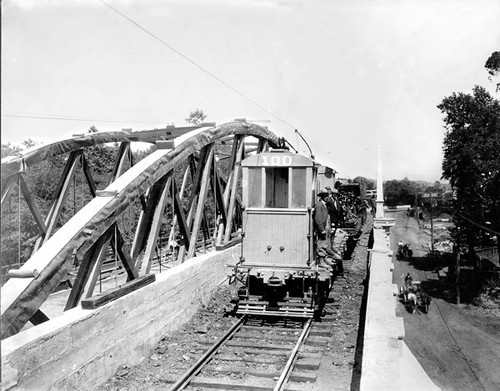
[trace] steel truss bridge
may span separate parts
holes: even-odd
[[[238,190],[241,185],[240,161],[249,153],[260,153],[278,145],[279,138],[264,127],[242,120],[216,126],[212,124],[141,131],[103,132],[80,134],[68,139],[31,149],[19,156],[1,159],[1,202],[3,211],[11,197],[16,194],[23,198],[39,231],[39,235],[30,258],[18,269],[9,271],[9,278],[1,289],[1,339],[17,334],[29,321],[36,325],[49,319],[39,308],[71,271],[76,274],[64,310],[76,307],[85,299],[92,298],[102,270],[110,253],[119,261],[126,273],[128,282],[138,281],[150,275],[158,244],[162,245],[159,231],[163,223],[169,226],[169,243],[179,239],[178,251],[172,254],[178,264],[200,253],[196,243],[203,237],[210,236],[217,246],[225,247],[237,240],[241,221],[241,208]],[[47,214],[42,212],[27,184],[26,175],[38,164],[58,156],[66,156],[66,162],[60,178],[53,178],[58,184]],[[109,185],[98,191],[94,180],[95,174],[86,157],[87,152],[97,145],[112,143],[118,148]],[[71,186],[79,172],[91,198],[66,222],[61,221],[61,215],[70,198]],[[135,162],[131,147],[135,142],[144,142],[156,145],[156,149],[139,162]],[[133,239],[127,241],[124,236],[123,222],[132,205],[137,205],[138,218],[132,221]],[[214,224],[212,230],[208,226],[209,214]],[[183,175],[175,175],[180,169]]]

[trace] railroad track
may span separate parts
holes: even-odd
[[[330,334],[327,324],[316,323],[311,319],[305,322],[291,321],[281,321],[273,323],[265,323],[259,320],[242,317],[224,334],[198,340],[198,344],[204,347],[205,354],[171,386],[169,390],[200,390],[204,389],[237,390],[305,390],[312,389],[320,366],[323,350],[327,344]]]

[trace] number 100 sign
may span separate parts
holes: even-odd
[[[267,156],[260,156],[259,159],[262,165],[267,166],[290,166],[292,162],[292,160],[291,156],[286,155],[284,156],[276,155],[271,157]]]

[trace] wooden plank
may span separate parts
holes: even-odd
[[[82,296],[84,298],[88,298],[92,296],[98,280],[102,280],[102,271],[103,273],[102,267],[107,256],[107,251],[111,241],[111,234],[104,245],[98,250],[97,260],[94,264],[90,273],[90,277],[85,285],[84,292]]]
[[[219,251],[229,248],[242,242],[242,238],[240,237],[236,238],[232,238],[231,240],[220,245],[216,245],[216,250]]]
[[[31,196],[31,194],[21,174],[19,180],[21,186],[21,190],[25,200],[43,236],[47,233],[47,228],[44,221],[42,216],[39,210]]]
[[[91,296],[97,279],[97,275],[106,252],[107,247],[113,233],[114,228],[112,225],[83,257],[82,261],[79,267],[69,296],[64,311],[68,310],[77,306],[81,298]],[[92,284],[88,284],[90,280]]]
[[[104,305],[119,298],[124,296],[129,293],[139,289],[155,281],[155,274],[148,274],[126,283],[108,291],[92,297],[87,299],[82,300],[81,303],[83,309],[95,309]]]
[[[266,350],[265,352],[258,348],[253,347],[245,347],[241,349],[245,354],[250,355],[261,355],[263,354],[267,356],[283,356],[288,357],[292,349],[286,350]],[[320,360],[322,359],[322,351],[309,352],[301,351],[299,354],[299,358],[304,358]]]
[[[236,158],[239,148],[240,143],[243,139],[241,135],[235,135],[233,139],[232,148],[230,157],[230,161],[229,168],[230,172],[233,172],[236,160]],[[226,202],[227,204],[227,199]]]
[[[233,218],[235,210],[235,206],[238,180],[239,176],[239,171],[241,168],[241,162],[244,150],[244,143],[242,138],[238,151],[236,159],[235,167],[231,176],[232,183],[229,183],[226,185],[231,187],[231,193],[228,206],[226,228],[225,232],[224,241],[226,242],[230,240],[233,223]]]
[[[256,348],[257,346],[262,350],[262,354],[268,354],[267,350],[272,351],[291,351],[294,347],[294,345],[278,345],[266,344],[265,346],[259,345],[256,343],[249,343],[233,341],[226,342],[226,346],[231,346],[245,348]],[[306,346],[302,346],[303,352],[307,352],[312,353],[321,352],[321,347],[320,349],[310,346],[304,345]]]
[[[129,156],[131,167],[135,165],[136,163],[134,156],[130,147],[129,152]],[[141,194],[140,196],[140,200],[142,207],[143,211],[144,209],[145,211],[146,205],[144,194]]]
[[[90,171],[87,160],[84,154],[82,154],[81,158],[82,170],[86,179],[92,197],[95,197],[96,195],[97,188],[96,187],[95,182]]]
[[[237,347],[244,348],[255,348],[253,349],[259,348],[261,353],[259,354],[267,354],[267,350],[280,351],[284,351],[289,352],[294,348],[294,344],[278,344],[280,345],[266,343],[265,345],[262,345],[261,342],[244,342],[231,340],[231,341],[226,342],[225,346]],[[207,339],[200,339],[196,341],[203,345],[209,345],[213,344],[213,340]]]
[[[190,200],[188,206],[189,210],[187,218],[187,226],[190,231],[192,237],[192,224],[195,217],[196,207],[198,203],[199,191],[201,187],[201,183],[203,175],[203,169],[206,162],[207,153],[211,148],[213,144],[207,144],[200,152],[200,156],[198,160],[198,164],[195,168],[195,158],[193,154],[191,157],[189,163],[190,169],[193,179],[193,181],[190,196]],[[178,255],[178,259],[180,262],[184,262],[186,254],[186,251],[190,250],[185,246],[181,246]]]
[[[195,199],[198,195],[201,185],[201,181],[203,174],[205,164],[207,160],[207,153],[213,148],[211,143],[203,148],[200,152],[200,156],[198,160],[198,163],[196,167],[193,165],[195,164],[194,157],[191,158],[189,163],[190,165],[191,173],[193,178],[189,204],[191,206],[196,203]],[[191,222],[188,216],[188,225],[191,226]],[[192,219],[192,215],[190,218]]]
[[[217,163],[214,156],[214,161],[212,169],[212,176],[214,180],[212,184],[212,191],[215,198],[217,211],[220,216],[218,230],[222,230],[225,225],[227,218],[226,210],[227,208],[224,202],[224,195],[223,191],[222,182],[218,170]],[[217,232],[214,232],[215,237],[218,238],[219,236]],[[217,214],[215,217],[217,218]]]
[[[153,253],[156,247],[156,243],[159,235],[164,210],[167,200],[167,194],[168,194],[172,178],[172,174],[169,174],[166,179],[161,181],[162,188],[159,189],[159,196],[155,207],[152,216],[149,229],[149,233],[146,244],[141,263],[140,275],[145,275],[150,272]]]
[[[245,355],[245,357],[236,356],[233,354],[217,354],[216,358],[219,362],[223,361],[236,362],[241,362],[246,363],[248,362],[260,364],[276,364],[281,361],[285,365],[287,355],[285,354],[278,355],[284,358],[280,359],[275,357],[269,357],[260,355],[258,356],[249,355]],[[303,358],[299,357],[297,361],[293,367],[301,370],[318,370],[320,366],[321,362],[321,358],[311,359],[313,358]]]
[[[127,273],[128,277],[127,281],[135,279],[139,276],[139,274],[133,260],[130,255],[130,252],[127,247],[126,243],[121,234],[116,223],[115,224],[115,234],[112,239],[112,243],[113,247],[116,240],[117,244],[118,244],[116,249],[118,252],[117,256],[121,259],[123,265]]]
[[[206,200],[210,179],[210,174],[212,165],[214,150],[213,144],[210,149],[208,157],[203,172],[201,180],[201,184],[197,206],[196,210],[196,214],[194,220],[191,230],[191,235],[190,242],[195,243],[196,241],[204,211],[204,207]],[[191,246],[191,248],[189,249],[187,257],[190,258],[194,256],[195,246]]]
[[[216,372],[225,375],[233,373],[241,373],[256,377],[267,378],[271,378],[280,377],[281,373],[280,371],[267,371],[264,369],[253,369],[246,366],[219,366],[210,365],[204,368],[205,372],[206,371]],[[298,382],[316,382],[316,373],[310,373],[293,371],[290,376],[290,380]]]
[[[190,249],[190,230],[187,223],[185,213],[182,204],[182,202],[179,196],[176,185],[175,181],[173,181],[173,195],[175,216],[176,216],[179,226],[179,230],[184,239],[184,244],[185,248]],[[182,195],[182,190],[181,193]]]
[[[78,162],[78,158],[82,155],[82,150],[78,150],[71,152],[57,188],[56,196],[45,221],[45,224],[47,228],[45,233],[41,242],[37,242],[34,251],[38,250],[40,246],[48,240],[51,235],[53,230],[55,227],[63,208],[66,198],[71,180],[75,172],[76,166]]]
[[[209,388],[228,390],[262,391],[273,391],[275,382],[269,379],[256,379],[251,381],[246,379],[233,380],[229,379],[219,378],[212,378],[202,377],[198,376],[192,380],[189,384],[190,387]]]
[[[119,148],[112,173],[110,180],[109,179],[109,184],[113,183],[121,174],[123,170],[123,167],[125,163],[125,158],[130,155],[128,153],[130,150],[130,142],[121,142]]]
[[[148,208],[147,203],[148,202],[144,201],[142,209],[140,212],[137,224],[135,230],[131,253],[132,258],[139,262],[138,256],[144,247],[146,233],[146,229],[148,221],[146,214],[148,213]],[[149,192],[151,191],[151,187],[146,192],[146,196],[149,196]],[[145,200],[144,194],[142,197]],[[138,267],[141,265],[137,265]]]
[[[167,174],[148,189],[146,201],[146,208],[141,211],[132,247],[131,257],[136,260],[136,266],[137,268],[141,267],[141,263],[145,257],[139,257],[139,254],[143,253],[147,247],[148,240],[151,229],[153,219],[158,203],[165,191],[165,187],[167,183],[167,179],[171,176]]]
[[[184,173],[182,182],[180,192],[177,191],[177,187],[175,179],[175,175],[173,175],[172,180],[172,185],[171,196],[173,200],[173,218],[172,225],[169,236],[169,243],[173,243],[175,239],[175,228],[178,222],[179,217],[181,217],[177,215],[176,204],[174,203],[178,202],[179,208],[182,213],[184,220],[185,224],[185,214],[181,203],[186,186],[190,168],[188,164]],[[184,226],[187,227],[186,223]],[[181,230],[181,234],[183,234]]]

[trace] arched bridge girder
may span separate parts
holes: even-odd
[[[171,140],[197,129],[200,129],[204,125],[198,125],[186,127],[169,127],[162,129],[147,130],[130,132],[124,131],[120,131],[88,133],[74,135],[72,138],[53,142],[45,145],[35,147],[25,152],[20,156],[12,156],[1,159],[1,174],[2,188],[8,179],[34,166],[40,162],[56,156],[97,145],[109,143],[136,142],[155,143],[159,140]]]
[[[191,137],[184,136],[175,141],[183,141],[173,149],[163,149],[160,142],[158,150],[152,153],[119,177],[64,225],[24,264],[21,270],[28,274],[37,269],[36,278],[11,278],[2,289],[2,339],[18,332],[39,310],[41,305],[72,268],[75,257],[81,262],[66,308],[73,308],[84,298],[91,296],[107,247],[111,247],[124,265],[129,281],[148,273],[165,205],[170,203],[174,211],[173,216],[184,239],[184,245],[180,248],[178,262],[195,255],[197,237],[203,224],[208,188],[212,188],[213,199],[218,204],[218,223],[215,234],[220,245],[232,238],[230,233],[239,227],[231,227],[238,206],[236,190],[239,178],[239,162],[244,156],[244,138],[249,135],[259,139],[258,152],[264,150],[266,145],[278,145],[278,137],[259,125],[234,122],[203,130]],[[137,226],[132,249],[128,249],[117,226],[117,218],[132,202],[143,198],[143,209]],[[226,182],[217,171],[214,144],[229,137],[233,138],[230,166],[231,171]],[[175,180],[174,168],[189,160],[196,166],[191,168],[192,180],[192,190],[185,211],[182,198],[185,179],[181,185]]]

